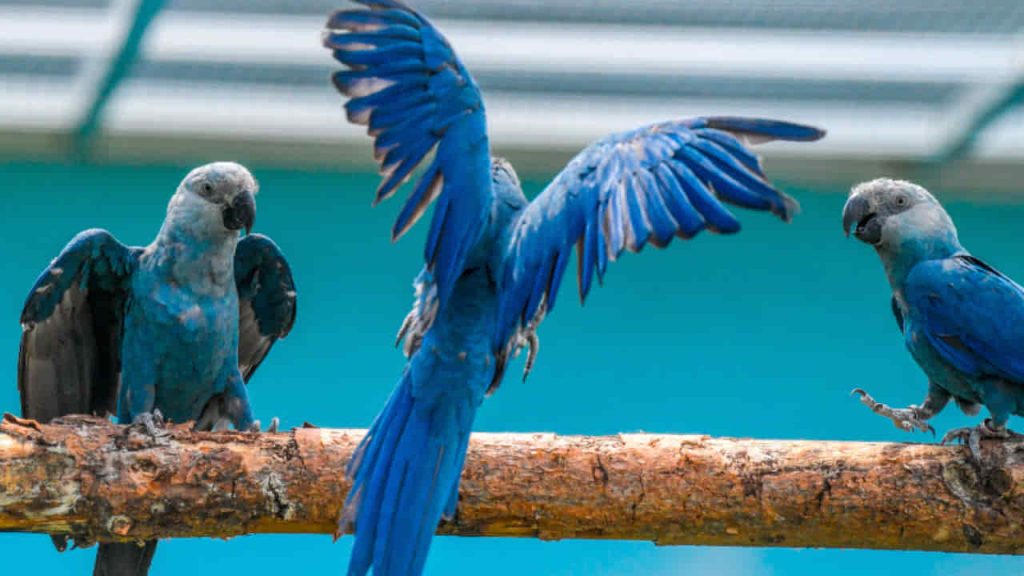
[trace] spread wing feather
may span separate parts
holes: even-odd
[[[395,240],[409,230],[436,199],[424,255],[428,272],[436,279],[440,306],[444,306],[472,248],[482,232],[491,205],[490,154],[483,101],[478,86],[444,37],[427,19],[398,0],[359,0],[366,8],[336,11],[329,19],[322,44],[333,51],[335,58],[348,68],[333,75],[334,86],[349,99],[345,105],[349,122],[366,126],[374,140],[374,156],[381,168],[382,180],[377,192],[377,202],[392,196],[420,165],[426,165],[394,224],[392,235]]]
[[[813,127],[771,120],[727,117],[709,117],[663,123],[609,136],[582,151],[520,215],[514,225],[501,270],[502,300],[495,346],[499,350],[524,339],[515,335],[534,329],[542,317],[552,309],[573,248],[577,253],[577,276],[581,301],[589,293],[595,273],[600,281],[608,265],[626,250],[638,252],[648,243],[665,247],[676,237],[687,239],[705,229],[720,233],[736,233],[741,226],[725,205],[730,204],[761,211],[769,211],[787,222],[799,208],[795,200],[772,187],[757,160],[743,142],[777,140],[811,141],[821,138],[825,132]]]
[[[239,297],[239,365],[243,378],[247,382],[278,339],[286,337],[294,325],[297,309],[296,291],[290,267],[279,247],[268,237],[258,234],[249,234],[240,240],[236,249],[234,264],[236,281]]]
[[[76,236],[38,278],[27,298],[21,317],[23,329],[19,358],[18,382],[23,416],[43,421],[69,414],[111,414],[116,412],[117,391],[120,379],[120,350],[124,312],[130,277],[137,263],[138,251],[123,245],[104,230],[88,230]]]

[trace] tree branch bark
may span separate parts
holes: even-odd
[[[457,520],[441,525],[439,533],[472,536],[651,540],[660,544],[860,548],[1015,554],[1024,553],[1024,449],[1019,445],[987,445],[983,470],[968,462],[964,449],[933,445],[808,441],[778,441],[639,434],[604,437],[557,436],[552,434],[474,434],[463,478]],[[348,487],[344,468],[364,431],[305,428],[279,434],[193,433],[185,426],[169,426],[164,437],[152,438],[137,428],[123,428],[95,418],[73,417],[58,425],[43,425],[7,415],[0,425],[0,531],[66,533],[88,542],[177,537],[228,537],[252,533],[333,533]]]

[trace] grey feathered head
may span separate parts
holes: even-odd
[[[843,233],[848,235],[852,232],[856,238],[879,249],[894,246],[908,240],[929,238],[956,242],[956,229],[951,219],[936,198],[924,188],[912,182],[887,178],[880,178],[854,186],[843,210]]]
[[[179,224],[193,228],[219,229],[226,233],[236,232],[244,228],[248,232],[253,228],[256,213],[255,198],[259,186],[247,168],[234,162],[214,162],[194,169],[182,180],[177,192],[168,207],[168,217],[177,220]]]

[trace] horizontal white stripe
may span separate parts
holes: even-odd
[[[1009,159],[1019,159],[1024,157],[1024,110],[1018,109],[1009,112],[994,124],[978,139],[976,147],[971,153],[972,157],[990,158],[1002,160]],[[1018,192],[1024,192],[1024,181],[1018,184]]]
[[[829,138],[813,145],[772,145],[773,149],[784,155],[848,154],[875,157],[884,155],[917,156],[931,153],[943,127],[933,111],[913,106],[895,107],[868,106],[767,104],[757,101],[662,100],[638,102],[625,98],[560,96],[556,97],[495,93],[488,97],[488,118],[492,141],[496,149],[507,146],[538,148],[580,148],[605,134],[652,122],[704,114],[739,114],[763,116],[817,124],[829,129]],[[286,141],[365,141],[368,150],[370,143],[363,128],[346,123],[341,99],[330,91],[291,90],[286,88],[250,90],[224,86],[182,84],[175,86],[134,81],[127,83],[112,103],[106,120],[109,134],[172,134],[213,135]]]
[[[72,124],[79,111],[76,94],[69,88],[68,83],[23,76],[3,76],[3,81],[0,85],[0,127],[7,128],[55,131],[67,130]]]
[[[0,54],[48,55],[57,56],[87,56],[101,49],[106,49],[114,40],[116,15],[114,10],[102,10],[78,8],[33,8],[17,6],[2,6],[0,10]]]
[[[858,157],[921,157],[933,154],[959,130],[986,91],[981,88],[1007,82],[1018,73],[1020,43],[1003,37],[837,32],[695,29],[652,26],[465,21],[438,22],[472,70],[613,73],[640,77],[697,74],[789,80],[797,85],[803,80],[941,81],[966,84],[963,106],[942,110],[907,104],[864,104],[832,100],[800,104],[763,100],[731,101],[660,98],[637,101],[623,97],[487,93],[492,139],[497,147],[579,147],[611,131],[630,128],[642,123],[695,114],[743,114],[777,117],[819,124],[830,130],[829,138],[812,146],[777,145],[772,152],[797,155],[842,154]],[[342,101],[325,82],[322,90],[275,87],[130,81],[116,97],[107,118],[113,133],[174,134],[252,138],[288,141],[356,141],[363,136],[343,120]],[[265,64],[330,65],[330,55],[318,44],[325,17],[204,14],[171,11],[160,15],[145,45],[147,59]],[[0,55],[52,55],[91,58],[109,53],[124,28],[117,9],[124,1],[104,10],[0,7]],[[7,76],[0,83],[0,126],[66,132],[85,104],[88,83],[83,76],[70,83]],[[980,142],[982,156],[1024,157],[1024,113],[1005,118]]]
[[[839,32],[792,32],[753,30],[550,23],[467,21],[439,21],[439,25],[471,70],[522,70],[676,75],[694,73],[753,77],[962,82],[995,78],[1012,70],[1016,46],[1004,39],[946,35],[936,36]],[[319,35],[325,19],[307,17],[251,16],[240,18],[234,15],[171,13],[161,17],[148,44],[148,56],[157,59],[190,59],[232,62],[289,62],[313,64],[329,62],[327,55],[319,45]]]
[[[1012,72],[1017,45],[1001,37],[840,32],[797,32],[733,29],[697,29],[662,26],[632,26],[530,22],[440,21],[439,24],[472,69],[523,70],[673,75],[695,73],[752,77],[965,82],[996,78]],[[328,54],[320,47],[319,38],[326,17],[170,12],[160,15],[146,41],[147,56],[159,60],[168,59],[231,62],[321,64],[329,62]],[[4,7],[0,9],[0,53],[83,55],[105,47],[111,38],[112,17],[105,10]]]

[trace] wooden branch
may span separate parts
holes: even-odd
[[[612,437],[579,437],[544,434],[474,434],[463,479],[457,521],[441,525],[440,533],[457,535],[650,540],[662,544],[860,548],[1020,554],[1024,549],[1024,452],[1019,445],[987,445],[984,473],[966,460],[964,449],[936,445],[716,439],[706,437],[635,434]],[[61,425],[43,425],[9,416],[0,425],[0,531],[68,533],[87,542],[175,537],[228,537],[250,533],[332,533],[348,487],[344,467],[364,431],[306,428],[280,434],[256,436],[239,433],[193,433],[183,426],[169,427],[166,436],[154,440],[136,428],[125,428],[92,418],[69,418]]]

